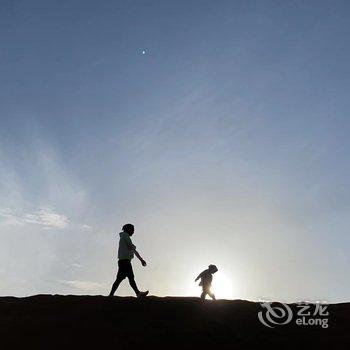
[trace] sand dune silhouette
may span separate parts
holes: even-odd
[[[292,324],[271,329],[264,326],[259,322],[257,315],[261,307],[259,303],[237,300],[202,301],[198,298],[180,297],[149,297],[143,300],[127,297],[79,296],[39,295],[25,298],[5,297],[0,298],[0,336],[2,349],[31,348],[39,349],[58,348],[62,349],[113,346],[117,349],[131,349],[146,345],[156,348],[171,349],[196,348],[207,349],[223,348],[238,349],[257,349],[265,346],[287,349],[305,348],[316,349],[330,348],[339,349],[350,348],[350,336],[347,328],[350,322],[350,303],[329,305],[329,328],[325,329],[318,327],[303,327]],[[288,304],[294,310],[295,304]]]

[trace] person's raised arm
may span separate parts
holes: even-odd
[[[202,277],[203,273],[202,271],[197,277],[195,280],[195,283],[197,281]]]

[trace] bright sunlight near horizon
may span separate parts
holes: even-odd
[[[237,288],[233,280],[227,276],[224,272],[219,271],[213,275],[213,280],[211,290],[215,295],[217,299],[233,299],[238,296],[236,292]],[[200,296],[202,290],[198,282],[191,284],[188,291],[188,296]],[[206,299],[210,299],[208,295]]]

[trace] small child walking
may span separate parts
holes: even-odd
[[[201,299],[205,299],[205,298],[207,294],[214,300],[216,299],[214,293],[212,293],[210,289],[213,277],[212,275],[218,271],[218,268],[214,265],[209,265],[208,269],[207,269],[200,273],[196,279],[195,278],[195,282],[201,279],[199,286],[202,286],[202,290]]]

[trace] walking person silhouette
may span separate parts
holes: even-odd
[[[139,253],[137,252],[136,247],[132,242],[130,237],[134,234],[134,226],[131,224],[125,224],[122,228],[123,232],[119,233],[120,239],[119,238],[118,261],[118,271],[115,282],[113,284],[109,296],[112,297],[122,281],[127,277],[130,285],[138,298],[145,297],[150,291],[140,292],[135,281],[131,261],[135,255],[139,259],[143,267],[147,265],[145,260],[141,257]]]
[[[199,286],[202,286],[201,300],[202,299],[204,300],[207,294],[214,300],[216,299],[214,294],[211,290],[211,285],[213,277],[212,275],[218,271],[218,268],[214,265],[209,265],[207,269],[200,273],[198,276],[195,280],[195,282],[201,279]]]

